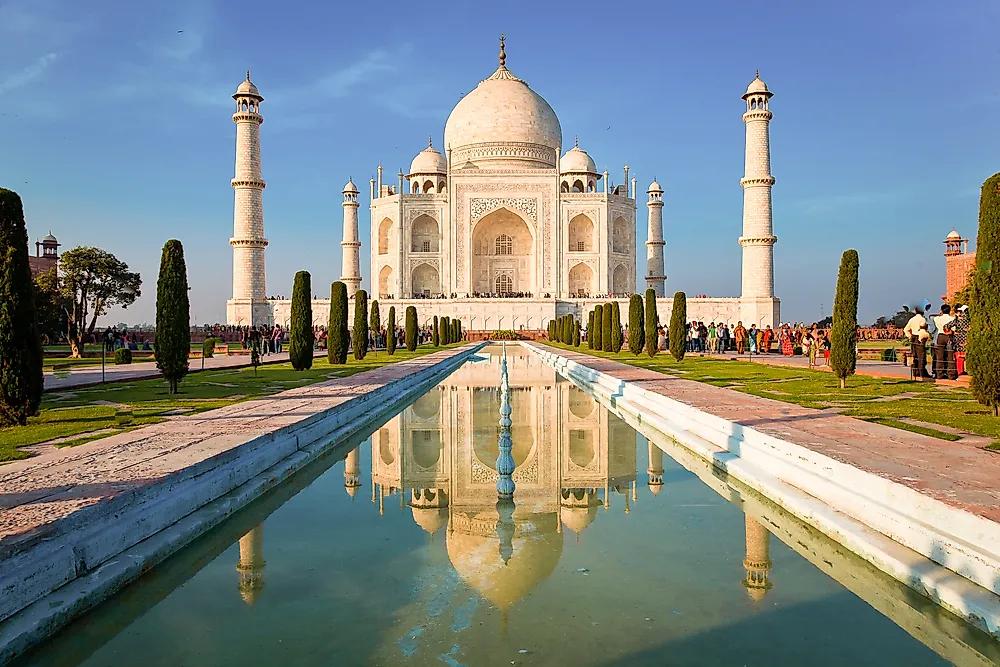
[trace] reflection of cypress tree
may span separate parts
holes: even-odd
[[[330,317],[328,327],[328,338],[327,342],[328,360],[330,364],[346,364],[347,358],[349,339],[347,324],[347,316],[348,300],[346,284],[339,280],[331,284],[331,296]]]
[[[396,347],[396,340],[397,332],[396,327],[395,310],[394,306],[390,306],[387,317],[387,354],[391,356],[394,354]]]
[[[441,339],[440,330],[441,324],[437,315],[433,316],[432,339],[432,347],[438,347],[441,343]]]
[[[642,296],[634,293],[630,298],[629,307],[629,338],[628,342],[630,351],[635,355],[639,355],[643,348],[645,339],[643,303]]]
[[[177,394],[179,383],[188,371],[188,359],[190,352],[190,325],[188,284],[182,244],[177,240],[169,240],[163,248],[157,287],[156,317],[157,337],[155,348],[155,356],[157,367],[169,384],[169,394]]]
[[[613,319],[613,308],[611,302],[604,305],[602,312],[602,350],[609,352],[613,350],[613,339],[612,335]]]
[[[1000,174],[996,174],[985,181],[981,193],[976,261],[977,266],[974,272],[969,309],[971,324],[968,339],[967,359],[970,370],[972,392],[979,402],[992,408],[996,417],[1000,408],[1000,189]]]
[[[415,351],[417,347],[418,337],[417,313],[414,306],[407,306],[405,313],[405,336],[406,346],[409,351]]]
[[[857,308],[859,293],[858,273],[859,269],[859,258],[856,250],[851,249],[844,252],[839,271],[833,314],[833,321],[831,333],[831,344],[830,365],[835,375],[839,378],[841,389],[846,388],[846,378],[855,373],[857,342]],[[808,350],[804,350],[805,355],[809,354]]]
[[[687,323],[686,302],[686,296],[684,292],[676,292],[673,299],[669,333],[669,345],[670,351],[675,360],[679,361],[684,358],[686,350],[686,329]]]
[[[602,304],[597,304],[594,309],[594,319],[592,335],[593,341],[593,349],[598,350],[603,350],[603,332],[604,328],[603,321],[603,314],[604,308]]]
[[[359,360],[363,360],[367,354],[368,348],[368,324],[367,301],[367,293],[363,290],[357,290],[355,300],[355,312],[352,343],[354,359]]]
[[[0,361],[0,425],[25,425],[28,417],[37,413],[41,400],[43,385],[43,354],[34,294],[34,287],[28,257],[28,241],[21,199],[15,192],[0,188],[0,283]],[[187,357],[185,352],[184,364],[186,371]]]
[[[645,343],[646,351],[649,357],[654,357],[658,349],[658,335],[657,330],[659,323],[657,311],[656,294],[654,288],[650,288],[646,290],[645,299],[645,312],[644,316],[645,334]]]

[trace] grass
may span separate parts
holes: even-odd
[[[554,347],[576,351],[745,393],[816,409],[834,408],[849,416],[935,437],[944,440],[954,440],[959,438],[949,433],[900,421],[906,419],[948,427],[1000,440],[1000,420],[975,400],[968,389],[936,386],[932,383],[914,382],[906,378],[890,379],[856,375],[849,378],[847,388],[841,391],[837,378],[830,372],[761,364],[735,360],[689,357],[677,363],[668,353],[658,353],[653,359],[645,355],[637,357],[626,351],[619,354],[572,347],[556,343],[546,343]]]
[[[411,353],[402,347],[391,357],[384,352],[371,353],[361,362],[349,356],[347,365],[331,366],[325,356],[315,358],[311,370],[295,372],[288,363],[260,366],[255,374],[252,368],[222,369],[189,374],[181,383],[179,395],[169,395],[167,383],[159,379],[117,383],[45,394],[39,415],[30,419],[27,426],[0,428],[0,462],[30,457],[22,447],[65,438],[58,446],[76,445],[166,420],[179,411],[190,415],[337,377],[346,377],[392,363],[421,356],[456,344],[440,348],[424,345]]]

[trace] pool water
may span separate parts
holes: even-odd
[[[508,346],[516,487],[513,515],[498,512],[495,488],[499,407],[499,347],[490,347],[360,442],[347,443],[218,527],[23,658],[21,665],[142,666],[497,665],[758,665],[765,666],[994,664],[1000,654],[991,639],[879,574],[709,468],[673,458],[524,349]],[[809,560],[771,534],[785,535],[798,551],[830,554]],[[866,600],[866,590],[877,588],[883,598]],[[837,582],[845,571],[855,593]]]

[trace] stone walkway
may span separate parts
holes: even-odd
[[[961,441],[951,442],[842,416],[831,412],[814,410],[679,378],[584,354],[558,348],[557,353],[569,359],[709,413],[791,442],[855,467],[904,485],[928,496],[996,522],[1000,522],[1000,453],[993,453]]]
[[[47,538],[62,519],[77,521],[73,514],[140,494],[143,488],[162,482],[169,476],[184,477],[209,460],[234,456],[233,451],[247,442],[320,413],[356,397],[363,396],[388,383],[407,377],[454,355],[468,351],[468,345],[434,353],[343,378],[338,378],[191,416],[184,416],[130,432],[0,466],[0,560]]]
[[[51,371],[44,372],[44,391],[50,391],[100,384],[103,378],[100,365],[85,365],[57,374]],[[161,377],[154,361],[136,363],[118,366],[111,361],[105,365],[104,382],[116,382],[130,380],[148,379]],[[204,370],[245,367],[250,365],[250,355],[218,355],[204,360]],[[288,351],[260,357],[263,364],[288,362]],[[190,359],[189,364],[190,373],[202,370],[202,359]],[[322,350],[316,350],[316,356],[327,354]]]

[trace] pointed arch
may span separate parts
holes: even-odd
[[[614,253],[626,253],[629,251],[630,241],[629,226],[624,217],[618,217],[614,219],[612,227],[612,248]]]
[[[426,214],[422,214],[415,219],[412,224],[410,230],[412,252],[427,252],[436,253],[440,251],[440,236],[438,222],[432,217]]]
[[[378,293],[380,298],[387,298],[391,293],[393,282],[393,272],[390,266],[387,265],[382,267],[378,275]]]
[[[581,262],[572,267],[569,272],[569,291],[571,296],[581,297],[591,295],[595,293],[594,276],[593,270],[586,264]]]
[[[411,277],[411,290],[414,296],[432,296],[440,293],[440,282],[438,270],[434,267],[426,263],[421,263],[414,268]]]
[[[614,268],[612,279],[612,292],[615,294],[626,294],[631,292],[631,282],[628,276],[628,268],[626,264],[620,264]]]
[[[380,222],[378,230],[378,255],[385,255],[389,253],[390,239],[392,232],[393,221],[387,217]]]
[[[569,222],[568,239],[568,252],[592,252],[594,248],[594,236],[595,226],[592,220],[586,215],[581,213],[573,217]]]

